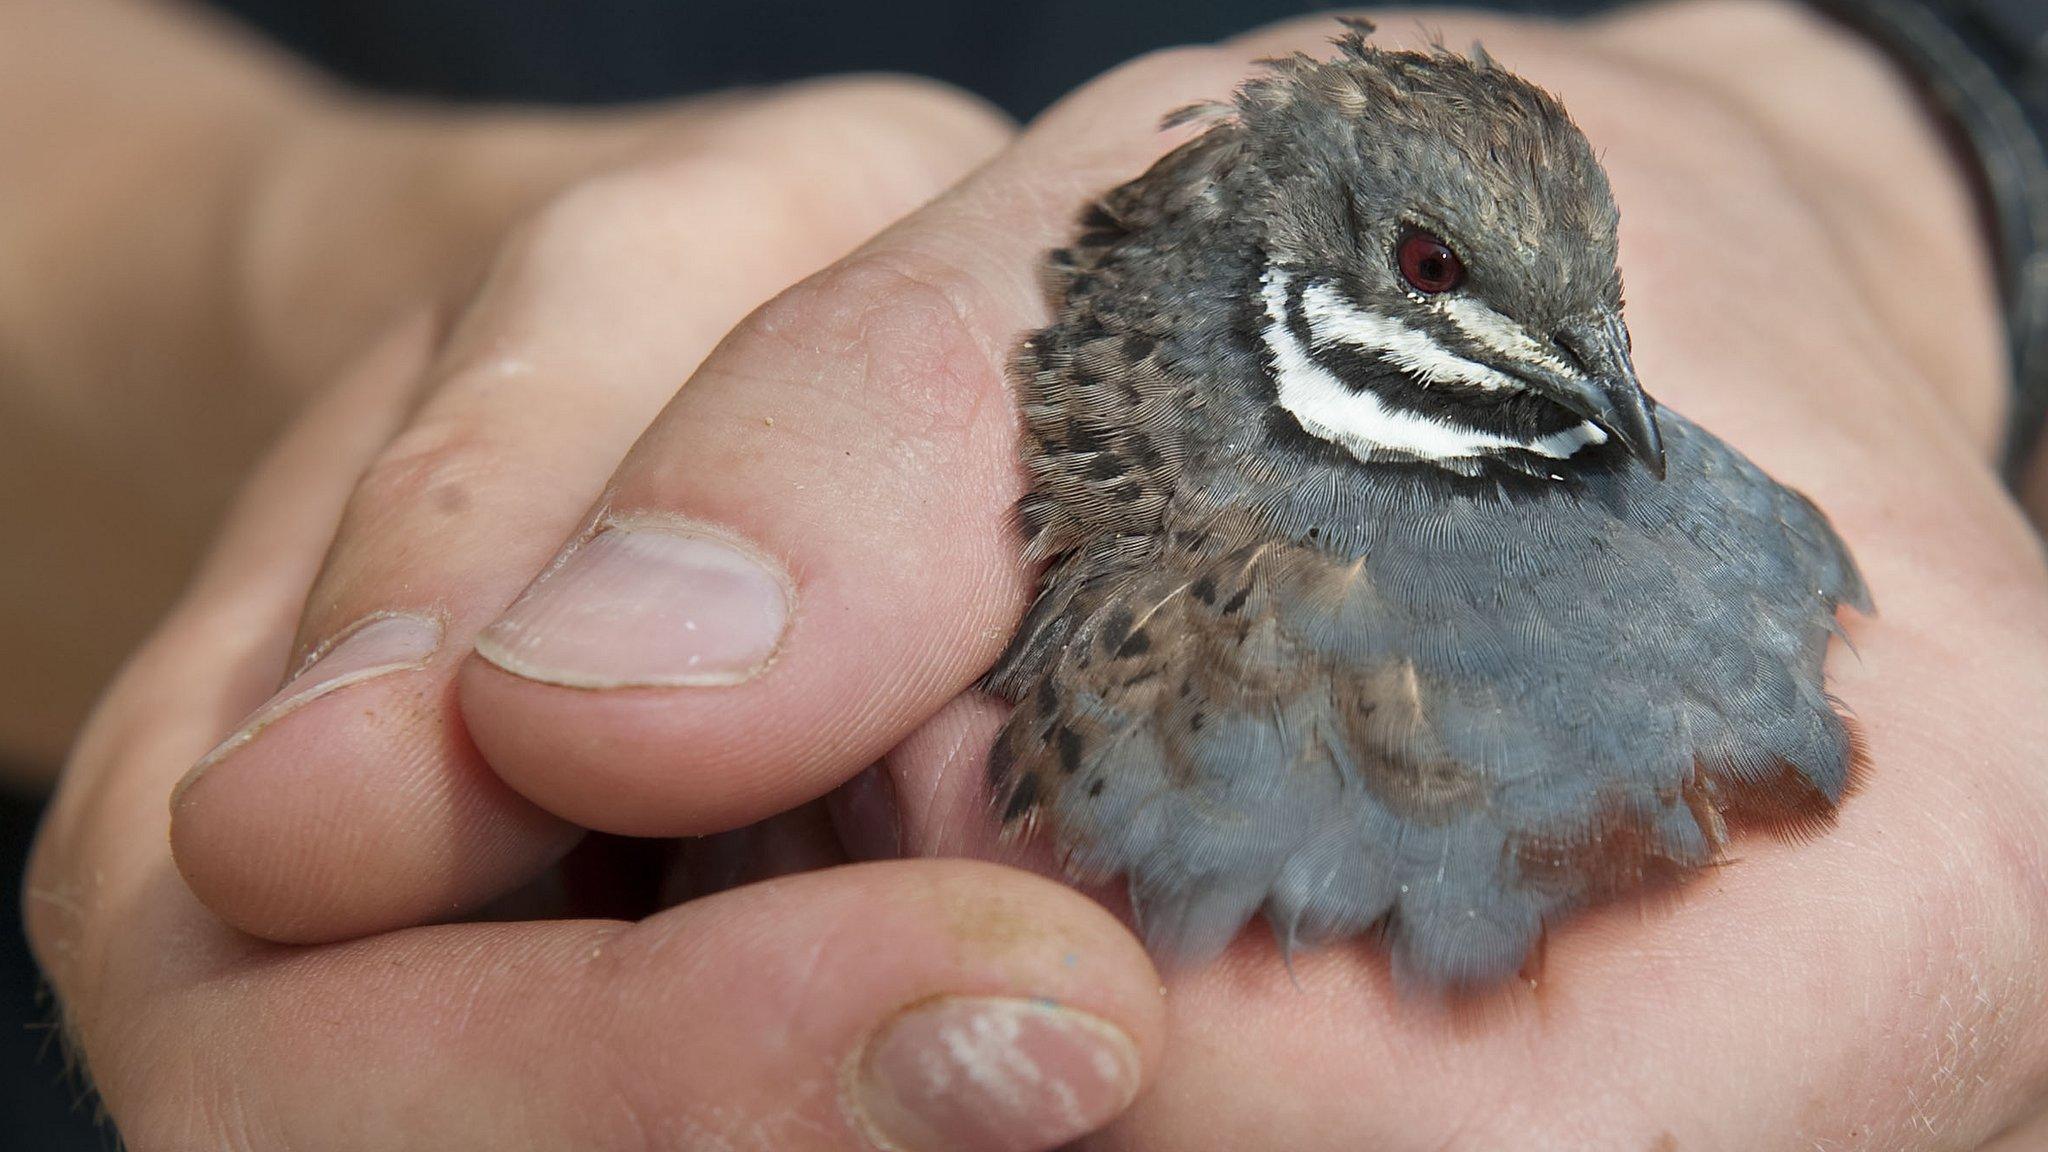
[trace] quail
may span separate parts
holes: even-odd
[[[1854,561],[1815,505],[1643,391],[1633,368],[1617,264],[1617,209],[1595,152],[1556,100],[1485,56],[1379,49],[1364,21],[1347,21],[1333,57],[1272,60],[1228,102],[1177,114],[1206,130],[1085,211],[1077,240],[1047,260],[1053,319],[1016,356],[1030,489],[1018,507],[1031,559],[1049,564],[1036,602],[985,685],[1016,704],[989,757],[992,788],[1011,827],[1048,827],[1076,876],[1126,878],[1141,931],[1155,955],[1188,964],[1214,955],[1261,911],[1288,951],[1360,935],[1383,939],[1402,987],[1479,989],[1521,972],[1547,925],[1593,902],[1697,872],[1745,828],[1820,829],[1833,817],[1860,752],[1822,671],[1840,605],[1871,610]]]

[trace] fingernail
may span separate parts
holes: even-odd
[[[752,551],[694,525],[655,520],[614,522],[583,542],[532,585],[509,610],[479,636],[475,650],[494,665],[526,679],[580,688],[735,685],[760,673],[778,649],[790,614],[790,583],[775,566]]]
[[[442,639],[442,623],[435,617],[406,613],[381,613],[358,620],[315,651],[285,685],[249,717],[238,730],[202,758],[178,785],[173,801],[208,768],[248,742],[268,726],[317,699],[345,687],[396,672],[422,667],[431,659]]]
[[[909,1008],[884,1025],[865,1049],[850,1084],[849,1111],[871,1141],[888,1152],[1045,1152],[1103,1126],[1127,1107],[1140,1084],[1136,1045],[1119,1029],[1097,1017],[1044,1002],[1006,998],[946,997]]]

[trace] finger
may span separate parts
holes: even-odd
[[[1003,371],[1016,336],[1043,318],[1036,282],[1040,254],[1063,238],[1074,207],[1171,144],[1155,130],[1162,110],[1231,89],[1253,52],[1182,49],[1123,67],[1062,104],[962,187],[753,314],[703,366],[614,474],[598,511],[536,586],[483,636],[462,685],[469,730],[502,777],[550,810],[589,827],[636,834],[696,833],[741,825],[822,794],[879,755],[987,667],[1012,627],[1028,591],[1008,513],[1019,491],[1014,412]]]
[[[110,957],[116,970],[84,1036],[107,1108],[137,1152],[193,1147],[288,1147],[301,1150],[700,1147],[759,1146],[799,1152],[1031,1152],[1063,1146],[1121,1113],[1156,1060],[1163,1010],[1154,975],[1134,939],[1082,897],[1025,873],[964,862],[902,862],[849,867],[727,892],[632,925],[600,921],[440,926],[329,946],[160,947],[168,932],[189,940],[190,921],[206,917],[165,869],[150,904],[112,910],[131,917]]]
[[[24,884],[24,922],[42,969],[69,1003],[88,1005],[105,974],[94,937],[106,935],[105,910],[137,900],[144,876],[166,860],[172,787],[196,755],[275,681],[325,541],[331,537],[354,480],[395,429],[433,346],[433,319],[422,312],[397,325],[342,374],[333,390],[311,402],[250,476],[184,600],[108,689],[72,752],[39,830]]]
[[[184,1148],[443,1149],[771,1146],[790,1150],[1023,1151],[1059,1146],[1118,1113],[1157,1058],[1162,1012],[1155,974],[1134,940],[1084,898],[1026,874],[972,863],[904,863],[844,868],[727,893],[635,924],[593,921],[436,927],[327,947],[271,946],[223,926],[185,890],[167,854],[166,793],[234,700],[284,650],[316,553],[363,462],[381,443],[427,348],[424,325],[394,335],[341,389],[312,409],[257,476],[191,596],[123,675],[77,750],[36,848],[26,890],[29,937],[64,1006],[66,1021],[126,1145],[142,1152]]]
[[[533,569],[575,524],[625,447],[724,331],[754,303],[930,194],[991,146],[1000,129],[980,110],[913,85],[854,80],[770,98],[704,126],[684,159],[592,182],[559,201],[513,244],[430,374],[431,392],[409,425],[367,469],[305,609],[299,674],[194,771],[177,798],[173,838],[180,867],[196,892],[220,915],[259,936],[298,941],[347,937],[471,909],[552,863],[579,833],[504,787],[474,751],[447,686],[472,633],[517,593],[519,571]]]

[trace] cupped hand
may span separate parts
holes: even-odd
[[[558,875],[463,923],[389,930],[459,916],[537,876],[578,842],[581,830],[500,784],[462,734],[450,681],[471,633],[519,589],[664,400],[750,307],[929,197],[1000,145],[1008,130],[979,107],[921,83],[856,79],[718,101],[640,161],[577,181],[512,236],[470,304],[446,326],[423,314],[382,338],[253,475],[203,574],[103,701],[64,775],[26,886],[30,936],[63,1006],[68,1034],[128,1146],[136,1149],[869,1148],[874,1146],[1046,1149],[1120,1111],[1155,1049],[1162,1011],[1152,966],[1111,915],[1045,879],[970,861],[904,861],[843,868],[710,897],[638,921],[564,918],[622,905],[603,879],[608,845],[592,845]],[[180,799],[183,879],[170,854],[168,799],[181,775],[253,709]],[[258,704],[308,652],[323,655],[267,705]]]
[[[1103,1148],[1968,1148],[2018,1132],[2048,1091],[2048,790],[2030,760],[2046,736],[2048,594],[2038,548],[1988,464],[2000,419],[1995,311],[1965,187],[1908,94],[1873,54],[1784,6],[1688,3],[1576,28],[1443,18],[1452,43],[1479,36],[1504,64],[1559,92],[1604,154],[1626,222],[1622,241],[1639,369],[1662,398],[1812,495],[1852,543],[1884,616],[1856,625],[1831,686],[1858,715],[1871,742],[1869,782],[1828,834],[1801,844],[1757,842],[1672,901],[1612,906],[1564,925],[1551,939],[1540,979],[1453,1011],[1401,1001],[1366,945],[1328,949],[1285,964],[1267,940],[1248,936],[1222,964],[1171,979],[1170,1026],[1150,1091],[1116,1125],[1092,1139]],[[449,380],[501,366],[402,436],[353,496],[296,642],[319,657],[186,782],[173,825],[179,867],[205,904],[230,922],[273,941],[315,942],[459,931],[408,927],[462,916],[536,876],[585,828],[649,837],[749,830],[696,844],[678,886],[692,893],[857,855],[989,853],[981,763],[996,707],[972,693],[1030,593],[1008,515],[1019,487],[1008,352],[1043,316],[1039,260],[1091,195],[1134,174],[1177,139],[1153,126],[1163,111],[1226,94],[1260,55],[1320,47],[1327,21],[1297,24],[1223,47],[1148,57],[1077,92],[956,190],[748,316],[691,377],[608,479],[585,423],[630,363],[535,375],[532,393],[502,383],[502,363],[459,330]],[[592,338],[577,327],[528,329],[539,345]]]

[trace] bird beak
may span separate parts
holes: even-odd
[[[1665,476],[1666,466],[1654,401],[1644,392],[1632,364],[1627,331],[1618,315],[1611,313],[1569,324],[1557,334],[1558,342],[1575,358],[1585,374],[1577,376],[1554,375],[1543,381],[1544,390],[1554,401],[1594,423],[1619,441],[1660,480]]]

